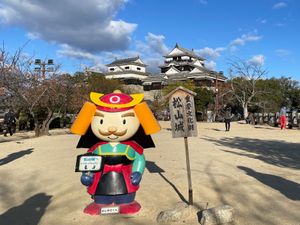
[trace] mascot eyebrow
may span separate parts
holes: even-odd
[[[132,112],[127,112],[129,113],[122,114],[121,117],[135,117],[135,114]]]
[[[96,111],[94,116],[103,117],[104,117],[104,114],[100,113],[101,112]]]

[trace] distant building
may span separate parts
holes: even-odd
[[[131,58],[117,59],[111,63],[106,65],[107,67],[107,72],[99,74],[106,76],[104,77],[108,79],[117,79],[123,82],[127,85],[135,85],[135,86],[143,89],[147,95],[148,91],[160,90],[165,86],[172,82],[192,80],[197,87],[205,87],[216,92],[217,87],[221,87],[227,78],[223,74],[223,72],[218,72],[207,69],[204,63],[205,59],[199,56],[193,51],[184,48],[176,44],[173,50],[168,54],[164,56],[165,59],[163,64],[159,66],[161,72],[157,74],[151,74],[146,71],[147,65],[141,60],[139,56]],[[99,73],[96,70],[92,72]]]
[[[108,71],[104,74],[107,79],[117,79],[122,81],[126,84],[133,84],[140,85],[145,81],[143,80],[149,76],[149,73],[146,72],[146,68],[147,66],[137,55],[137,57],[122,59],[118,59],[109,64],[105,65],[108,67]]]
[[[183,48],[177,44],[174,48],[170,53],[165,56],[164,64],[160,66],[161,71],[159,74],[155,74],[151,75],[144,79],[143,86],[145,91],[156,90],[162,89],[166,85],[171,82],[177,81],[181,81],[192,80],[196,86],[203,86],[215,91],[216,86],[217,88],[216,82],[224,83],[226,79],[222,72],[216,72],[205,68],[204,61],[205,59],[199,56],[193,51]]]

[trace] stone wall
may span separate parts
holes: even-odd
[[[143,90],[143,86],[141,85],[124,85],[123,87],[127,92],[132,94],[135,93],[144,93],[145,96],[144,99],[145,100],[153,101],[155,96],[157,95],[161,95],[161,90],[157,90],[145,91]]]

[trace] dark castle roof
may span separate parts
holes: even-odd
[[[123,70],[121,71],[107,71],[109,72],[105,73],[106,77],[108,75],[118,75],[131,74],[135,74],[139,75],[148,76],[151,74],[147,72],[136,71],[134,70]]]
[[[199,73],[200,72],[195,73],[191,73],[187,71],[182,71],[178,73],[172,74],[168,74],[162,73],[148,76],[144,81],[144,84],[154,83],[158,82],[159,83],[163,82],[168,83],[168,82],[184,80],[190,79],[199,80],[215,80],[216,78],[219,80],[225,81],[227,78],[221,73],[204,69],[203,71]]]
[[[173,66],[185,66],[185,65],[199,68],[203,68],[199,66],[194,64],[196,62],[194,61],[178,61],[172,60],[174,61],[166,62],[162,65],[159,65],[159,68],[165,68]],[[171,64],[173,65],[170,65]]]
[[[177,42],[174,48],[171,52],[176,48],[182,51],[184,53],[182,54],[170,54],[170,53],[167,55],[163,57],[166,57],[182,56],[186,55],[187,56],[188,56],[201,60],[205,60],[205,59],[197,55],[196,54],[195,52],[182,47],[178,45],[178,44]]]
[[[141,58],[138,56],[135,57],[130,58],[118,59],[117,59],[111,63],[106,65],[107,66],[113,66],[122,65],[133,64],[143,66],[147,66],[147,65],[143,63],[135,62],[137,60]]]

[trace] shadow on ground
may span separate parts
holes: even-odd
[[[28,224],[33,225],[37,225],[44,214],[46,210],[46,209],[50,203],[50,200],[52,196],[49,196],[44,193],[39,193],[29,198],[22,204],[18,206],[8,209],[7,211],[0,215],[0,225],[23,225]]]
[[[265,140],[249,138],[237,137],[232,138],[223,138],[219,139],[207,138],[202,139],[213,142],[220,146],[226,146],[224,147],[235,148],[232,150],[223,150],[223,151],[237,155],[244,156],[261,160],[269,164],[274,165],[281,167],[285,167],[289,168],[300,169],[300,143],[291,143],[282,141],[272,140]],[[236,149],[240,150],[245,152],[236,151]]]
[[[188,201],[186,200],[182,194],[175,185],[162,174],[162,173],[166,172],[164,170],[157,165],[156,164],[155,162],[151,161],[146,161],[146,167],[150,174],[151,173],[156,173],[160,175],[174,190],[182,201],[186,203],[188,203]]]
[[[31,137],[27,134],[26,133],[22,134],[18,133],[18,135],[14,135],[9,137],[1,137],[0,135],[0,143],[3,143],[8,142],[17,141],[30,138]]]
[[[271,130],[275,130],[272,128],[268,127],[264,127],[254,126],[254,128],[259,129],[264,129]]]
[[[0,166],[7,164],[11,162],[24,156],[32,153],[33,152],[33,148],[28,148],[30,149],[20,151],[18,152],[13,153],[8,155],[4,158],[0,159]]]
[[[215,128],[205,128],[205,129],[217,131],[226,131],[224,130],[223,130]]]
[[[150,174],[151,173],[155,173],[159,174],[162,178],[164,180],[172,187],[178,196],[181,200],[183,202],[187,204],[189,204],[189,202],[178,189],[169,179],[162,174],[163,173],[165,172],[162,168],[157,165],[156,164],[155,162],[151,161],[146,161],[146,167]],[[201,212],[204,208],[203,205],[199,205],[198,203],[194,202],[193,201],[193,206],[194,206],[200,211],[198,212],[197,213],[198,221],[200,221],[201,216]],[[208,205],[208,204],[206,201],[206,209]],[[234,225],[233,223],[232,225]]]
[[[278,191],[285,196],[290,199],[296,201],[300,201],[300,184],[286,179],[279,176],[268,174],[257,172],[255,170],[242,166],[238,166],[238,168],[246,172],[247,175],[251,176],[259,181],[264,184]]]

